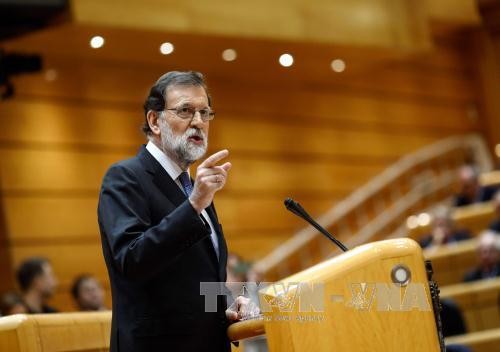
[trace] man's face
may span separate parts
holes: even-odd
[[[494,265],[498,262],[499,256],[498,250],[496,249],[494,244],[488,243],[487,244],[480,245],[478,255],[479,253],[479,259],[482,266],[486,267]]]
[[[78,302],[80,306],[83,310],[98,310],[104,307],[104,292],[100,284],[96,280],[92,278],[88,278],[83,281],[80,286],[78,294]]]
[[[444,240],[445,239],[449,237],[452,233],[453,231],[452,224],[451,224],[449,219],[440,217],[436,217],[434,220],[433,225],[433,235],[438,236],[442,236]]]
[[[189,165],[203,156],[207,149],[208,140],[209,122],[203,122],[198,112],[192,119],[183,119],[177,116],[175,111],[166,110],[159,119],[161,144],[165,153],[166,153],[175,160],[183,164]],[[167,97],[165,109],[174,109],[184,107],[189,107],[197,110],[209,108],[208,98],[204,88],[200,86],[173,86],[168,88],[166,93]]]
[[[43,263],[43,273],[35,279],[36,281],[36,286],[41,295],[45,298],[49,298],[53,295],[58,284],[57,278],[55,276],[53,272],[52,266],[48,263]]]

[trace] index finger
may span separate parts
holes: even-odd
[[[203,161],[199,166],[202,167],[212,167],[216,165],[219,161],[223,159],[229,155],[229,151],[226,149],[224,149],[213,154]]]

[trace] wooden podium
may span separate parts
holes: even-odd
[[[440,321],[434,314],[439,299],[437,287],[430,281],[420,246],[412,239],[396,239],[365,244],[259,290],[260,305],[263,312],[262,317],[233,324],[228,329],[228,337],[234,341],[262,334],[266,335],[270,352],[333,351],[337,352],[376,351],[421,351],[434,352],[441,351],[444,347],[440,330]]]

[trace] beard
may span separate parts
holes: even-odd
[[[174,134],[169,124],[164,120],[160,123],[161,139],[162,150],[171,158],[175,161],[184,169],[198,160],[205,154],[207,150],[208,138],[204,132],[197,128],[190,127],[182,135],[174,135]],[[202,138],[202,145],[197,145],[189,140],[189,138],[195,136]]]

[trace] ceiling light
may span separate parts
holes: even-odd
[[[334,72],[338,72],[339,73],[344,71],[346,67],[346,65],[344,61],[340,59],[336,59],[331,62],[331,68]]]
[[[226,49],[222,52],[222,56],[223,60],[228,61],[233,61],[235,60],[237,56],[237,52],[233,49]]]
[[[90,46],[95,49],[101,48],[104,44],[105,41],[103,37],[101,36],[95,36],[91,38],[90,42]]]
[[[168,42],[165,42],[161,44],[160,49],[161,54],[166,55],[167,55],[171,54],[174,50],[174,46],[172,43]]]
[[[293,65],[294,60],[292,55],[287,53],[280,55],[279,62],[280,64],[285,67],[289,67]]]

